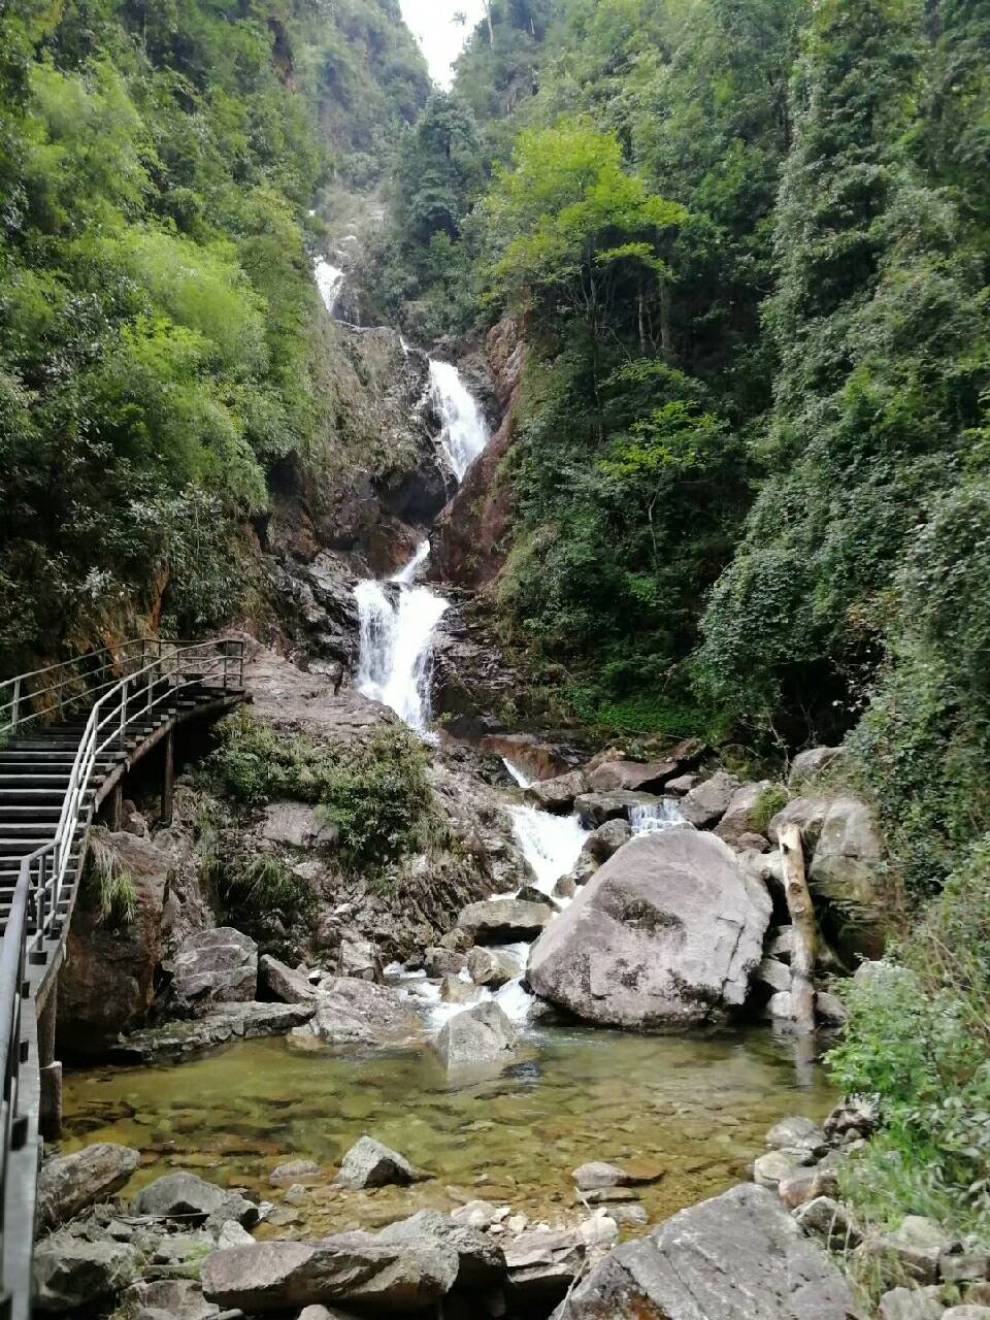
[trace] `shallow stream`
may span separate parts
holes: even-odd
[[[820,1075],[799,1089],[791,1048],[763,1029],[687,1038],[645,1037],[602,1030],[558,1028],[531,1032],[529,1056],[499,1077],[463,1087],[451,1084],[427,1047],[401,1051],[298,1053],[282,1039],[246,1042],[194,1063],[139,1069],[104,1069],[67,1075],[65,1088],[66,1150],[96,1141],[116,1141],[140,1149],[145,1158],[130,1190],[176,1168],[196,1170],[215,1183],[247,1186],[280,1203],[285,1193],[269,1187],[269,1171],[286,1159],[310,1158],[326,1168],[325,1180],[282,1211],[264,1232],[292,1236],[383,1223],[426,1206],[449,1209],[474,1196],[511,1206],[535,1219],[561,1223],[588,1213],[575,1203],[571,1170],[592,1158],[661,1167],[666,1175],[641,1195],[652,1222],[741,1180],[774,1121],[793,1112],[822,1118],[835,1098]],[[435,1177],[415,1187],[358,1192],[338,1190],[329,1182],[343,1153],[365,1132],[392,1146]]]

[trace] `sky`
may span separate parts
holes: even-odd
[[[447,88],[450,84],[452,75],[450,66],[461,50],[466,37],[483,15],[483,0],[400,0],[401,8],[407,24],[423,47],[434,81]],[[464,27],[453,24],[453,14],[461,10],[468,16],[468,24]]]

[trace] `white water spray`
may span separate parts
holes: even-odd
[[[570,872],[576,864],[588,834],[576,816],[559,816],[528,806],[514,806],[510,809],[515,837],[536,878],[536,887],[549,896],[558,879]]]
[[[478,403],[465,386],[458,371],[452,364],[430,360],[429,365],[431,398],[442,422],[440,442],[458,482],[462,481],[469,467],[485,448],[490,438],[489,428]]]
[[[330,263],[323,258],[317,258],[314,264],[314,275],[317,286],[327,312],[332,318],[345,278],[345,272]]]
[[[663,798],[657,804],[641,805],[634,805],[628,810],[633,834],[657,833],[673,828],[691,828],[676,801],[671,798]]]
[[[430,720],[430,675],[434,629],[447,608],[447,602],[428,587],[415,585],[416,574],[429,555],[429,542],[423,542],[410,562],[385,584],[374,580],[361,581],[355,588],[360,624],[360,643],[357,685],[362,694],[388,706],[416,732],[426,733]]]

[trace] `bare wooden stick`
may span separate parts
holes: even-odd
[[[793,928],[793,944],[791,956],[792,983],[791,988],[792,1015],[798,1031],[807,1032],[815,1030],[815,998],[814,979],[818,942],[818,934],[812,898],[807,884],[800,826],[789,824],[780,829],[779,837],[785,894]]]

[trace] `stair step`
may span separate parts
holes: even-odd
[[[37,804],[31,805],[8,805],[0,798],[0,822],[30,821],[59,820],[62,808],[56,804],[46,805]]]

